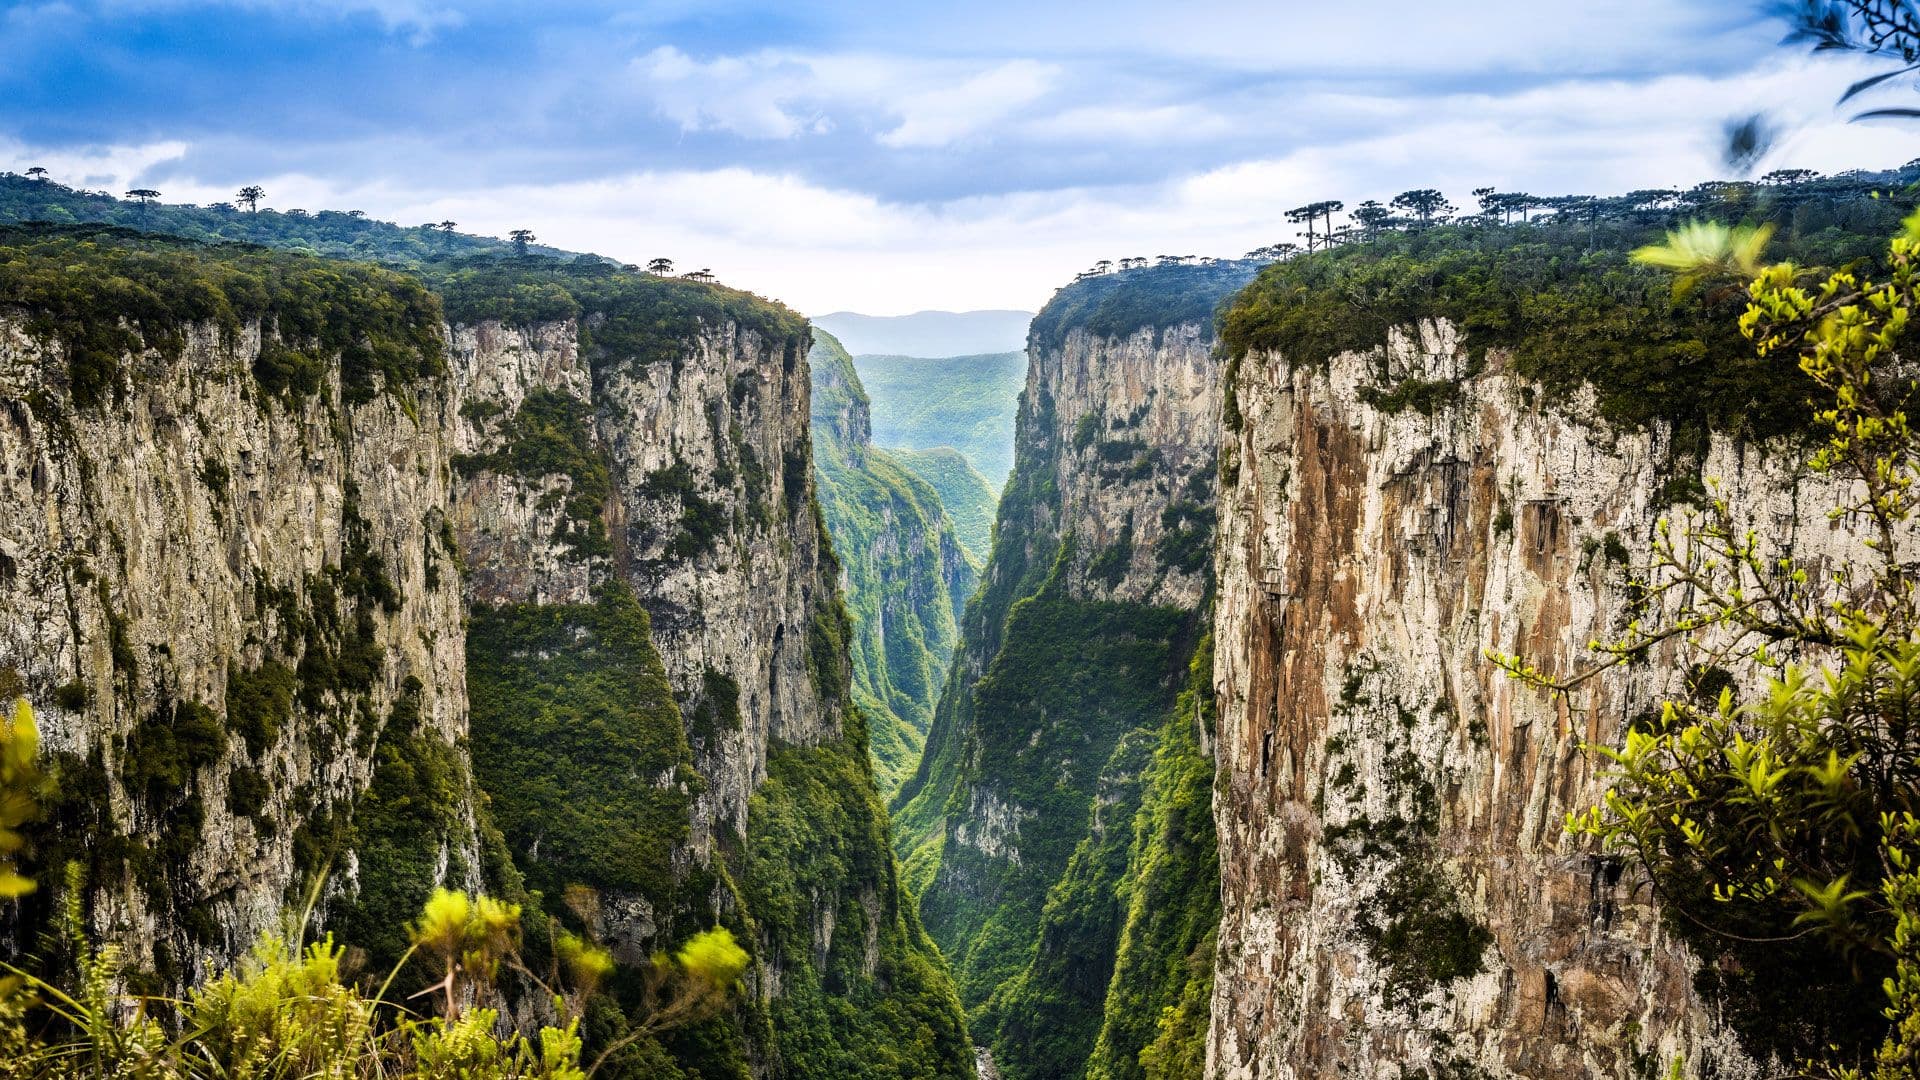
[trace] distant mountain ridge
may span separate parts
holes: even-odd
[[[899,316],[875,316],[846,311],[815,317],[812,322],[836,337],[850,355],[883,354],[938,358],[1024,350],[1033,312],[1012,310],[978,310],[961,312],[925,311]]]

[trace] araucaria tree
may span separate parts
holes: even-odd
[[[1457,209],[1448,202],[1443,193],[1435,189],[1417,189],[1401,193],[1391,200],[1391,206],[1408,214],[1422,227],[1433,224],[1437,219],[1443,220]]]
[[[527,255],[529,246],[538,239],[531,230],[525,229],[517,229],[510,232],[509,239],[518,255]]]
[[[1588,672],[1557,680],[1512,657],[1494,657],[1513,674],[1570,693],[1596,671],[1677,647],[1689,660],[1690,692],[1630,726],[1620,746],[1589,748],[1610,761],[1612,786],[1601,804],[1569,816],[1568,827],[1642,867],[1672,922],[1696,941],[1775,954],[1810,949],[1831,969],[1885,991],[1885,1039],[1868,1027],[1854,1043],[1869,1059],[1804,1061],[1799,1075],[1900,1080],[1920,1078],[1920,615],[1913,567],[1916,499],[1920,499],[1920,440],[1909,423],[1920,390],[1911,372],[1920,302],[1920,212],[1892,242],[1883,277],[1851,269],[1819,277],[1791,265],[1759,266],[1766,231],[1696,224],[1637,254],[1645,261],[1679,271],[1685,285],[1745,278],[1748,303],[1739,327],[1764,355],[1791,357],[1817,390],[1815,424],[1823,439],[1808,466],[1834,481],[1833,519],[1855,523],[1865,534],[1859,555],[1838,569],[1801,560],[1744,524],[1736,497],[1715,491],[1701,511],[1656,528],[1650,563],[1634,572],[1629,587],[1643,616],[1600,649],[1607,659]],[[1765,693],[1742,698],[1741,672],[1768,675]]]
[[[266,194],[264,188],[258,185],[248,185],[239,189],[236,195],[236,202],[245,205],[250,212],[257,212],[259,202]]]
[[[156,190],[148,188],[129,189],[126,193],[126,197],[134,199],[144,208],[162,194]]]

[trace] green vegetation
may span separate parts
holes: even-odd
[[[453,463],[464,476],[484,470],[536,481],[558,474],[569,478],[562,537],[579,558],[612,553],[602,513],[610,491],[609,468],[594,444],[592,404],[563,392],[542,388],[529,393],[501,432],[505,443],[493,454],[456,456]]]
[[[498,240],[458,233],[433,226],[402,227],[349,212],[322,210],[318,212],[261,210],[249,213],[230,206],[202,207],[121,200],[105,192],[79,191],[56,182],[0,173],[0,224],[23,223],[71,224],[95,223],[170,235],[210,244],[230,243],[255,244],[308,255],[405,265],[461,254],[506,252],[510,245]]]
[[[818,330],[809,360],[814,390],[812,401],[815,480],[822,516],[845,571],[855,702],[867,719],[877,783],[883,796],[892,796],[917,763],[956,638],[954,598],[971,593],[977,573],[958,548],[938,495],[929,485],[900,466],[892,454],[859,441],[868,404],[851,359],[831,336]],[[852,432],[842,433],[838,417],[856,416]]]
[[[1202,750],[1202,736],[1211,740],[1214,722],[1211,639],[1206,637],[1192,655],[1186,689],[1156,735],[1140,808],[1133,820],[1127,867],[1116,894],[1126,911],[1103,1007],[1102,1024],[1085,1068],[1087,1080],[1174,1080],[1199,1075],[1204,1059],[1212,987],[1215,936],[1220,916],[1219,868],[1212,802],[1214,763]]]
[[[919,450],[947,447],[957,450],[996,491],[1004,484],[1014,461],[1013,422],[1026,371],[1026,354],[1014,352],[932,359],[896,356],[859,356],[854,359],[859,378],[873,402],[873,443],[884,448]]]
[[[1210,722],[1210,654],[1196,645],[1203,613],[1073,598],[1059,578],[1074,557],[1076,538],[1052,532],[1062,502],[1056,479],[1059,454],[1087,454],[1102,481],[1149,477],[1165,467],[1138,439],[1109,435],[1102,416],[1080,417],[1067,447],[1045,438],[1021,442],[1016,466],[1000,501],[989,566],[964,615],[962,639],[920,768],[895,800],[896,841],[933,937],[947,950],[978,1041],[991,1044],[1003,1075],[1012,1080],[1196,1076],[1208,1025],[1218,878],[1211,811],[1212,765],[1200,751],[1200,733]],[[1105,336],[1209,320],[1216,305],[1254,271],[1241,266],[1139,268],[1083,280],[1063,290],[1035,321],[1034,348],[1056,348],[1074,329]],[[1176,478],[1153,557],[1163,566],[1202,574],[1212,565],[1212,477]],[[1123,524],[1112,543],[1088,554],[1088,580],[1115,582],[1136,556],[1133,528]],[[1020,432],[1056,430],[1055,402],[1041,394],[1022,397]]]
[[[437,888],[403,930],[407,948],[381,981],[378,971],[351,976],[357,965],[331,935],[307,945],[303,925],[312,907],[288,922],[290,937],[264,936],[232,970],[200,982],[179,999],[126,992],[130,974],[116,945],[94,946],[80,901],[87,883],[77,863],[68,865],[57,935],[43,943],[60,957],[59,969],[42,976],[12,968],[0,984],[0,1076],[13,1080],[75,1080],[129,1075],[154,1080],[387,1076],[409,1080],[585,1080],[626,1046],[708,1020],[724,1011],[739,993],[749,957],[724,927],[696,933],[670,957],[658,953],[641,972],[645,1000],[626,1034],[583,1064],[582,1015],[606,1003],[599,987],[615,968],[608,951],[565,931],[555,940],[554,961],[544,978],[523,961],[521,905]],[[0,727],[0,749],[9,765],[0,771],[0,802],[14,824],[30,812],[42,786],[32,770],[12,764],[35,743],[31,711],[20,700],[13,723]],[[539,989],[557,1019],[530,1038],[500,1020],[519,986]],[[405,972],[434,996],[418,1010],[388,995]],[[36,883],[12,873],[0,880],[0,900],[27,894]]]
[[[1019,862],[988,856],[977,847],[947,839],[939,880],[921,899],[929,929],[952,957],[961,998],[975,1014],[980,1036],[994,1031],[997,1016],[983,1007],[994,990],[1030,963],[1048,892],[1060,878],[1086,830],[1100,772],[1127,731],[1154,727],[1173,703],[1171,685],[1186,658],[1175,645],[1192,621],[1189,613],[1124,604],[1075,600],[1055,577],[1037,594],[1017,602],[1007,616],[1004,639],[987,671],[972,688],[974,761],[945,812],[964,813],[975,791],[984,792],[1017,812]],[[966,896],[943,884],[949,881],[971,882]]]
[[[477,606],[470,616],[468,644],[473,769],[516,863],[530,887],[558,906],[568,885],[642,895],[657,912],[674,909],[676,884],[670,857],[687,836],[691,802],[704,785],[692,771],[690,751],[661,659],[651,643],[648,617],[628,587],[615,582],[602,587],[595,604]]]
[[[991,550],[992,531],[997,495],[983,474],[957,450],[943,446],[929,449],[892,449],[891,454],[901,465],[933,487],[954,529],[956,537],[972,561],[981,565]],[[967,596],[957,596],[953,606],[956,612],[963,610]]]
[[[231,337],[255,320],[265,323],[276,336],[262,350],[255,374],[266,393],[299,398],[313,395],[337,363],[344,397],[350,402],[369,401],[379,388],[396,389],[444,371],[438,300],[415,280],[367,266],[237,247],[213,248],[191,242],[102,227],[0,226],[0,303],[29,310],[31,329],[61,344],[72,401],[83,409],[123,401],[133,364],[146,348],[177,355],[189,324],[212,324]]]
[[[745,292],[709,283],[640,273],[592,256],[572,257],[467,257],[420,267],[421,275],[443,296],[449,321],[467,325],[491,319],[518,326],[578,318],[582,348],[594,368],[682,363],[701,334],[732,333],[757,337],[763,346],[780,350],[790,372],[808,345],[806,321],[783,306]]]
[[[1127,337],[1144,329],[1160,330],[1184,324],[1210,325],[1221,302],[1241,289],[1255,275],[1257,264],[1237,261],[1205,265],[1161,265],[1086,277],[1058,291],[1035,317],[1029,337],[1029,349],[1061,349],[1071,331],[1079,330],[1094,338]]]
[[[743,894],[757,921],[763,949],[783,962],[782,993],[769,1004],[780,1075],[858,1080],[963,1080],[972,1074],[972,1051],[962,1013],[935,947],[921,928],[911,896],[898,888],[883,806],[876,800],[864,742],[857,734],[821,747],[776,749],[769,757],[767,779],[752,799]],[[815,944],[817,924],[830,911],[834,927],[831,947],[822,953]]]
[[[1593,387],[1602,419],[1629,427],[1669,420],[1682,447],[1697,449],[1706,430],[1723,430],[1758,438],[1804,431],[1810,383],[1797,372],[1754,356],[1735,324],[1745,302],[1736,289],[1676,289],[1672,277],[1632,260],[1632,251],[1658,238],[1677,210],[1592,221],[1577,215],[1533,225],[1466,224],[1381,233],[1373,239],[1272,264],[1233,301],[1220,320],[1221,335],[1231,357],[1271,351],[1297,363],[1318,364],[1343,351],[1380,348],[1395,327],[1412,327],[1422,319],[1447,318],[1460,327],[1474,364],[1491,348],[1511,356],[1509,371],[1540,384],[1548,401],[1563,402],[1584,386]],[[1886,235],[1915,197],[1872,178],[1827,184],[1816,191],[1732,184],[1714,193],[1712,209],[1754,225],[1775,223],[1781,255],[1831,265],[1874,254],[1870,237]],[[1429,414],[1453,397],[1447,385],[1411,377],[1373,391],[1375,404],[1387,412],[1410,408]]]

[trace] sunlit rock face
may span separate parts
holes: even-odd
[[[61,779],[40,857],[75,858],[87,869],[94,931],[127,947],[132,965],[177,986],[240,954],[327,870],[326,908],[352,902],[387,857],[353,841],[326,850],[321,826],[365,803],[382,739],[447,766],[443,803],[406,856],[420,873],[452,886],[477,887],[480,863],[464,749],[467,713],[459,568],[445,528],[454,448],[452,401],[444,378],[428,378],[357,402],[342,393],[338,364],[328,366],[317,393],[299,401],[267,393],[255,380],[263,329],[185,325],[180,343],[127,355],[109,401],[81,408],[68,397],[62,347],[35,332],[31,318],[0,318],[0,652],[0,668],[35,707]]]
[[[590,367],[582,358],[579,326],[567,321],[522,328],[492,323],[452,328],[450,364],[460,391],[460,447],[471,458],[505,451],[512,437],[511,421],[528,399],[574,401],[584,423],[582,455],[601,471],[608,491],[599,517],[605,543],[586,541],[587,522],[570,522],[568,500],[583,480],[565,472],[523,474],[510,467],[466,469],[455,514],[469,566],[472,603],[583,604],[610,574],[624,579],[651,615],[652,636],[683,712],[737,707],[741,723],[691,735],[695,762],[707,785],[696,814],[694,846],[703,860],[716,830],[745,835],[749,795],[765,775],[769,742],[812,746],[840,735],[841,704],[816,693],[807,664],[808,633],[835,594],[808,488],[809,396],[803,341],[771,339],[732,325],[709,328],[683,342],[683,354],[670,362],[602,358]],[[717,676],[738,687],[738,702],[711,702]]]
[[[1665,431],[1617,431],[1590,420],[1582,402],[1548,404],[1492,354],[1471,374],[1456,329],[1440,321],[1397,332],[1385,349],[1309,364],[1256,352],[1235,365],[1223,455],[1214,682],[1219,704],[1215,800],[1224,898],[1208,1055],[1210,1077],[1425,1076],[1428,1062],[1501,1077],[1633,1077],[1683,1058],[1688,1075],[1749,1076],[1757,1072],[1693,990],[1694,958],[1663,930],[1644,881],[1564,833],[1565,813],[1594,803],[1606,785],[1581,742],[1615,743],[1627,722],[1675,691],[1686,658],[1672,646],[1602,675],[1565,700],[1511,682],[1485,659],[1487,650],[1523,654],[1546,671],[1567,675],[1594,662],[1587,643],[1616,634],[1629,616],[1625,566],[1646,564],[1657,520],[1685,512],[1673,499],[1704,475],[1737,492],[1744,520],[1797,556],[1836,565],[1860,549],[1826,514],[1833,491],[1798,467],[1792,450],[1714,439],[1704,465],[1677,478]],[[1459,390],[1432,412],[1383,413],[1363,390],[1410,377],[1456,382]]]

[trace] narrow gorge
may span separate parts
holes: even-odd
[[[241,212],[157,205],[141,230],[108,223],[90,193],[0,176],[0,206],[29,205],[0,235],[0,698],[27,704],[0,731],[44,779],[0,793],[0,881],[17,849],[33,889],[1,900],[0,1052],[24,1054],[44,1032],[141,1031],[109,1076],[217,1030],[197,1012],[221,994],[249,1005],[234,1061],[296,1060],[286,1014],[346,999],[381,1050],[346,1067],[228,1069],[245,1077],[390,1075],[693,1080],[1301,1080],[1318,1077],[1759,1080],[1872,1057],[1897,1014],[1906,944],[1835,947],[1851,874],[1904,865],[1895,839],[1827,885],[1777,862],[1743,892],[1710,875],[1659,877],[1660,844],[1595,838],[1650,774],[1649,745],[1680,758],[1717,717],[1738,805],[1780,805],[1794,782],[1830,808],[1873,786],[1848,774],[1875,739],[1777,769],[1772,742],[1862,707],[1895,745],[1920,650],[1859,643],[1905,601],[1872,597],[1875,551],[1906,575],[1905,477],[1907,381],[1878,372],[1838,397],[1901,403],[1849,428],[1813,411],[1836,377],[1798,352],[1850,328],[1807,266],[1905,275],[1869,302],[1888,322],[1848,339],[1891,364],[1920,284],[1920,160],[1898,171],[1622,196],[1606,216],[1582,202],[1541,218],[1401,219],[1302,251],[1102,263],[1057,290],[1030,322],[1025,351],[929,359],[859,355],[788,306],[694,275],[324,213],[265,245],[176,235]],[[1833,658],[1888,674],[1834,705],[1789,667]],[[915,379],[977,408],[914,411],[912,446],[875,442]],[[1727,620],[1684,625],[1713,587],[1718,542],[1743,574]],[[972,459],[998,460],[1016,371],[1011,471],[998,491]],[[1840,848],[1861,822],[1832,809],[1808,849]],[[1721,820],[1671,815],[1685,849]],[[488,1060],[440,1069],[441,1036]],[[1655,267],[1716,252],[1696,280]],[[1834,445],[1870,465],[1856,487]],[[1805,918],[1765,906],[1801,895]]]

